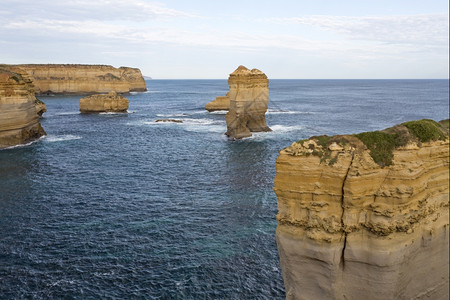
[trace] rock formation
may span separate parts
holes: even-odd
[[[289,147],[281,151],[276,163],[276,174],[274,190],[278,198],[278,223],[276,235],[287,299],[448,299],[449,281],[449,147],[448,132],[431,119],[404,123],[380,132],[363,133],[351,136],[315,137],[294,143]]]
[[[216,97],[216,99],[210,102],[205,105],[205,109],[209,111],[209,112],[225,110],[228,111],[230,107],[230,100],[227,92],[227,96],[220,96]]]
[[[238,139],[251,136],[251,132],[271,131],[269,127],[266,125],[265,114],[267,110],[269,90],[268,89],[268,80],[266,75],[259,70],[255,69],[250,70],[243,66],[239,66],[229,77],[228,82],[230,88],[226,97],[219,97],[214,101],[216,108],[219,103],[225,105],[229,97],[229,110],[226,116],[227,130],[226,135],[232,138]],[[206,108],[211,107],[208,103]]]
[[[35,90],[37,94],[45,94],[49,93],[56,94],[75,94],[106,93],[112,91],[120,93],[127,93],[133,91],[146,91],[146,84],[139,69],[124,67],[116,68],[106,65],[57,64],[24,64],[22,65],[3,65],[8,68],[13,67],[19,67],[29,74],[35,86]]]
[[[39,122],[35,101],[36,100],[30,80],[21,74],[5,68],[0,68],[0,149],[3,148],[30,142],[46,134]]]
[[[112,112],[126,112],[128,108],[129,104],[129,100],[113,91],[106,94],[98,94],[85,97],[80,99],[79,104],[79,109],[81,113],[89,113]]]

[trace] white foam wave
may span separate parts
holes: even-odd
[[[187,116],[187,114],[185,113],[178,113],[174,114],[156,114],[157,117],[164,117],[168,118],[173,117],[180,117]]]
[[[265,113],[268,114],[315,114],[312,112],[296,111],[289,111],[281,110],[277,110],[267,109],[269,110]]]
[[[57,142],[73,140],[77,140],[82,138],[81,136],[71,135],[70,134],[68,135],[47,136],[45,139],[46,142]]]
[[[304,127],[302,126],[295,126],[277,125],[273,125],[269,127],[271,128],[273,132],[277,133],[278,132],[289,132],[296,131],[304,129]]]
[[[152,93],[155,91],[150,91],[136,92],[132,91],[134,92],[130,92],[131,95],[142,94]]]
[[[56,116],[73,115],[76,115],[81,113],[78,111],[72,111],[74,112],[69,112],[55,113]]]
[[[20,148],[24,147],[29,146],[37,142],[46,137],[47,136],[41,136],[41,137],[35,140],[28,143],[16,145],[8,147],[1,149],[0,150],[0,151],[3,150],[9,149]]]
[[[99,115],[122,115],[128,113],[128,111],[124,112],[100,112]]]
[[[221,115],[225,115],[229,112],[226,110],[219,110],[210,112],[208,113],[212,114]]]

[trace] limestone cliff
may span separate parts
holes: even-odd
[[[16,145],[27,143],[45,135],[45,132],[40,125],[35,103],[36,99],[30,81],[21,74],[5,68],[0,68],[0,149]]]
[[[205,108],[210,111],[217,110],[229,110],[226,116],[227,130],[226,135],[232,138],[238,139],[251,136],[251,132],[272,131],[266,124],[265,113],[267,109],[269,93],[267,76],[259,70],[255,69],[250,70],[243,66],[239,66],[234,72],[230,74],[228,81],[229,87],[229,91],[225,97],[217,97],[214,101],[207,104]]]
[[[278,223],[276,235],[287,299],[448,299],[449,279],[449,147],[448,132],[432,120],[407,122],[381,132],[363,133],[351,136],[317,137],[297,142],[281,151],[276,163],[276,174],[274,190],[278,198]]]
[[[81,113],[89,113],[112,112],[126,112],[129,106],[129,100],[115,92],[110,92],[107,94],[98,94],[85,97],[80,99],[79,104],[79,109]]]
[[[35,86],[35,90],[37,94],[45,94],[49,93],[56,94],[75,94],[104,93],[115,91],[119,93],[126,93],[134,91],[146,91],[146,84],[139,69],[126,67],[115,68],[108,65],[92,65],[70,64],[24,64],[20,65],[3,65],[8,67],[19,67],[29,74]]]

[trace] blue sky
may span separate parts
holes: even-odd
[[[449,78],[449,17],[447,0],[339,0],[270,0],[188,1],[174,0],[158,1],[134,0],[1,0],[0,13],[0,63],[64,63],[109,64],[115,66],[130,66],[140,68],[145,75],[158,79],[225,78],[239,65],[260,69],[272,78]]]

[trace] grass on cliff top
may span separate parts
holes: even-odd
[[[401,123],[416,137],[417,137],[420,142],[426,142],[440,140],[446,140],[446,136],[442,130],[443,126],[433,120],[427,119],[421,119],[423,120],[412,121]]]
[[[420,143],[441,140],[446,140],[446,135],[444,132],[444,127],[435,121],[428,119],[421,119],[423,120],[411,121],[400,124],[407,128],[407,131],[392,128],[385,130],[389,132],[374,131],[376,132],[366,132],[354,135],[363,142],[370,151],[370,154],[373,160],[382,167],[392,165],[393,151],[396,147],[404,146],[410,142],[415,141]]]
[[[374,162],[382,167],[392,165],[393,156],[393,152],[396,148],[407,145],[410,141],[420,143],[441,140],[446,140],[448,135],[449,119],[438,122],[428,119],[406,122],[388,129],[382,131],[366,132],[352,135],[357,138],[367,147]],[[315,140],[318,145],[322,146],[322,149],[313,149],[312,155],[319,156],[322,162],[328,160],[330,165],[335,163],[337,159],[330,159],[331,151],[327,148],[331,143],[335,142],[344,146],[347,142],[354,143],[344,136],[340,136],[330,137],[325,135],[323,136],[315,136],[308,139],[301,140],[297,142],[303,145],[307,141],[311,139]],[[352,146],[357,147],[357,145]]]

